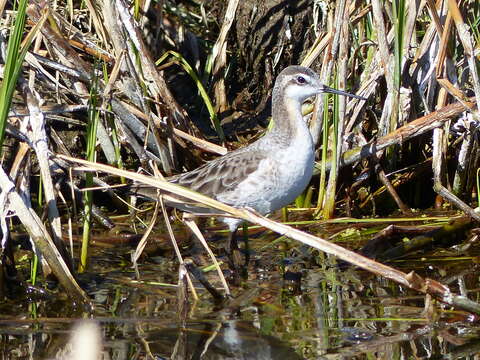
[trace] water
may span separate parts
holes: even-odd
[[[339,266],[336,259],[261,230],[251,230],[250,239],[251,257],[248,280],[240,287],[232,287],[232,299],[222,304],[216,304],[208,293],[197,283],[198,301],[194,301],[190,295],[186,303],[178,299],[178,267],[171,250],[156,246],[139,263],[140,280],[136,280],[129,258],[134,247],[128,244],[118,245],[99,242],[93,247],[89,272],[79,277],[80,283],[92,298],[95,306],[93,313],[87,314],[72,306],[66,295],[57,289],[44,293],[17,294],[0,304],[1,359],[43,359],[68,358],[69,339],[73,326],[82,318],[94,319],[100,330],[93,338],[101,340],[103,359],[395,359],[425,359],[436,358],[473,359],[480,350],[480,330],[478,317],[442,305],[414,291],[354,267]],[[456,292],[467,291],[470,299],[478,301],[480,297],[476,267],[478,262],[478,245],[461,243],[451,247],[430,249],[390,262],[393,267],[406,272],[413,270],[419,274],[447,283]],[[384,224],[364,225],[323,225],[304,228],[325,237],[330,237],[355,250],[364,243],[373,227],[383,228]],[[208,279],[221,291],[221,286],[215,271],[207,272]],[[212,241],[213,248],[221,248],[221,241]],[[201,255],[194,255],[195,261],[202,261]]]

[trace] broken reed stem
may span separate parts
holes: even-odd
[[[84,171],[101,171],[111,174],[124,177],[138,182],[156,187],[161,190],[195,201],[224,212],[227,214],[261,226],[325,252],[373,273],[387,278],[407,287],[432,296],[445,303],[480,315],[480,304],[451,292],[449,288],[431,279],[424,279],[412,271],[407,274],[358,254],[354,252],[315,236],[281,223],[276,222],[247,209],[238,209],[222,203],[203,195],[167,181],[115,168],[104,164],[92,163],[81,159],[77,159],[62,155],[56,157],[72,162],[88,166]]]

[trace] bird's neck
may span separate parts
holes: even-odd
[[[270,137],[274,138],[281,143],[289,144],[299,137],[310,136],[310,135],[307,125],[303,119],[301,108],[302,104],[298,101],[290,98],[280,98],[275,99],[272,103],[272,127],[268,134]]]

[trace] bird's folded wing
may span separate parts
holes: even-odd
[[[212,161],[208,162],[195,170],[168,178],[166,180],[215,199],[225,198],[225,195],[235,191],[240,183],[246,180],[250,175],[256,171],[260,163],[266,157],[259,151],[249,151],[248,153],[241,151],[234,151]],[[219,211],[208,207],[197,202],[194,202],[178,194],[174,194],[169,192],[161,192],[156,188],[149,185],[139,184],[133,184],[128,187],[127,193],[154,201],[158,200],[160,194],[166,195],[165,202],[167,206],[175,207],[180,210],[200,214],[218,214]],[[228,204],[234,206],[236,204]]]

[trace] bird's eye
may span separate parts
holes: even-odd
[[[298,76],[296,79],[296,81],[300,84],[304,84],[306,83],[306,79],[302,76]]]

